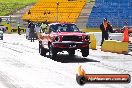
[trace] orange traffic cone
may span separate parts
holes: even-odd
[[[129,42],[129,38],[128,29],[129,28],[125,27],[123,38],[123,42]]]

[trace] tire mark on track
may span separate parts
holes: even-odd
[[[10,79],[7,75],[0,71],[0,79],[4,85],[5,86],[9,88],[23,88],[19,86],[18,85],[14,85],[13,82],[14,81]]]
[[[109,69],[123,73],[132,73],[132,71],[131,71],[124,69],[118,68],[115,66],[107,65],[103,63],[99,63],[101,64],[97,66],[105,67]],[[26,46],[22,45],[18,45],[20,46],[28,48],[35,50],[37,50],[37,49]],[[5,44],[17,45],[19,44],[7,43]],[[20,51],[15,50],[18,52]],[[97,58],[96,55],[95,58]],[[30,51],[25,51],[28,52]],[[32,51],[31,53],[33,53]],[[95,65],[95,64],[94,63],[94,65]],[[96,65],[97,65],[97,64],[96,63]]]
[[[108,65],[104,64],[106,63],[100,63],[96,64],[92,63],[94,65],[100,67],[104,67],[111,70],[116,71],[120,73],[126,73],[124,74],[128,73],[126,74],[132,74],[132,71],[130,71],[125,69],[117,68],[116,66]]]
[[[32,66],[26,65],[25,63],[20,61],[20,55],[23,55],[23,54],[25,55],[26,54],[13,48],[11,48],[4,45],[0,45],[0,47],[7,49],[7,50],[3,50],[3,53],[8,53],[8,55],[6,56],[6,58],[4,59],[6,62],[9,62],[12,63],[12,65],[18,66],[17,67],[27,67],[27,68],[30,68]],[[10,52],[9,50],[12,50],[12,52]],[[8,58],[8,59],[5,59]],[[10,57],[10,56],[12,56]],[[9,52],[8,51],[9,51]],[[13,52],[14,52],[14,53]],[[12,57],[12,58],[11,58]]]
[[[98,55],[90,55],[90,58],[92,58],[96,60],[99,60],[101,62],[97,63],[90,63],[96,66],[103,67],[109,69],[113,71],[116,71],[121,73],[125,73],[129,74],[127,73],[132,74],[132,70],[129,70],[125,68],[122,68],[116,65],[115,66],[113,62],[113,64],[108,64],[112,62],[108,61],[102,60],[106,58],[104,56],[103,58],[100,54],[100,58]],[[109,56],[108,55],[108,57],[109,57]],[[118,62],[117,61],[117,63],[118,63]]]
[[[126,70],[126,69],[117,68],[116,66],[106,65],[105,63],[95,64],[94,65],[96,65],[96,66],[98,65],[98,66],[100,66],[100,67],[105,67],[106,68],[114,71],[117,71],[121,73],[132,73],[132,71]],[[24,46],[24,45],[13,44],[13,43],[6,43],[6,42],[3,42],[8,45],[9,44],[12,45],[12,46],[15,45],[15,46],[21,46],[26,48],[29,48],[34,50],[38,50],[39,49],[31,48],[32,47]],[[9,47],[4,47],[13,50],[13,51],[19,52],[19,53],[24,53],[15,49],[9,48]],[[34,53],[30,51],[26,51],[25,49],[24,51],[32,53]],[[98,58],[95,56],[95,58]],[[93,64],[93,63],[92,63]]]
[[[2,47],[15,51],[19,53],[24,53],[22,52],[17,50],[10,47],[9,47],[2,45]]]
[[[25,54],[22,51],[19,51],[13,48],[15,48],[7,47],[6,45],[3,44],[2,45],[0,44],[0,47],[7,49],[7,50],[4,50],[2,51],[3,53],[5,52],[5,53],[8,53],[9,56],[13,56],[13,58],[8,57],[7,55],[6,57],[8,58],[10,61],[12,61],[13,63],[12,64],[18,67],[20,67],[20,66],[16,65],[16,62],[17,64],[22,65],[21,67],[24,67],[24,68],[26,67],[29,68],[30,66],[25,64],[26,64],[19,61],[19,59],[18,58],[20,58],[18,54],[16,54],[16,52],[20,54]],[[13,80],[7,74],[4,74],[2,71],[0,71],[0,81],[3,83],[3,85],[8,88],[23,88],[23,87],[21,87],[20,85],[15,83],[17,81]],[[13,52],[10,52],[9,50],[13,51]],[[13,52],[15,52],[14,54]],[[29,88],[28,86],[27,88]],[[9,51],[9,52],[8,51]],[[14,62],[13,61],[14,61]],[[31,86],[30,87],[31,87]],[[32,88],[33,88],[33,87]]]
[[[25,47],[20,45],[18,46],[18,45],[10,44],[10,43],[3,43],[3,45],[0,46],[10,49],[11,50],[18,52],[18,53],[25,53],[25,52],[28,52],[28,53],[34,53],[33,50],[36,51],[36,49],[32,49],[33,48]],[[27,50],[27,49],[31,49],[31,50]],[[19,48],[18,50],[16,48]],[[10,46],[8,46],[10,44]],[[21,46],[20,48],[19,46]],[[12,46],[10,47],[10,46]],[[16,47],[15,47],[16,46]]]
[[[44,70],[45,70],[45,69],[49,71],[54,72],[59,75],[66,76],[64,77],[69,77],[70,79],[74,80],[74,76],[67,72],[54,69],[51,67],[40,67],[39,69]],[[15,87],[12,82],[11,84],[13,85],[8,85],[7,83],[8,86],[12,86],[10,87],[8,88],[22,88],[20,87]],[[33,70],[35,70],[36,67],[38,69],[38,67],[34,66],[32,69]],[[17,58],[17,55],[13,53],[9,53],[15,55]],[[8,83],[8,80],[4,80],[7,81]],[[9,49],[8,47],[7,49]],[[16,60],[15,58],[14,60]],[[4,46],[4,48],[5,48],[5,47]],[[15,52],[15,51],[14,50],[14,52]],[[5,81],[5,83],[6,83],[6,82]],[[9,84],[10,84],[10,83],[9,83]]]
[[[21,46],[27,48],[35,50],[38,50],[38,48],[32,48],[28,46],[22,44],[18,44],[18,42],[16,43],[10,43],[4,42],[2,43],[8,44]]]

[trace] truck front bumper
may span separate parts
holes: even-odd
[[[64,48],[69,49],[77,49],[88,48],[90,43],[91,42],[52,42],[52,46],[55,48],[61,48],[66,49]]]

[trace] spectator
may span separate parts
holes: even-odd
[[[48,23],[47,20],[41,24],[41,29],[43,33],[44,33],[47,28]]]
[[[28,12],[28,15],[32,14],[31,13],[30,9]]]
[[[113,32],[112,26],[109,24],[108,25],[107,18],[104,18],[103,22],[100,26],[100,28],[102,32],[102,36],[101,47],[102,45],[104,41],[104,40],[108,40],[109,34],[108,32]]]
[[[35,26],[31,21],[28,26],[28,27],[30,31],[29,30],[29,35],[31,39],[31,42],[34,42],[35,34]]]
[[[37,34],[37,39],[40,33],[40,29],[41,29],[39,25],[40,24],[36,24],[35,26],[35,30]]]
[[[6,20],[7,25],[8,24],[10,23],[10,22],[8,18]]]
[[[2,20],[1,16],[0,19],[0,25],[2,21]]]
[[[21,35],[20,32],[20,23],[19,21],[17,25],[18,29],[18,34]]]

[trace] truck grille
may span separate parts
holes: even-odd
[[[62,41],[82,41],[82,37],[80,36],[63,36]]]

